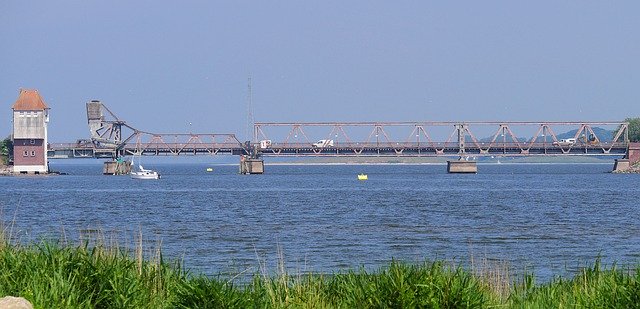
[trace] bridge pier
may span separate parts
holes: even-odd
[[[629,159],[615,159],[614,168],[613,167],[613,172],[616,173],[624,172],[630,170],[631,166]]]
[[[131,163],[128,161],[106,161],[108,162],[104,162],[103,169],[103,175],[125,175],[130,173],[131,169]]]
[[[618,173],[630,171],[634,169],[634,166],[637,170],[639,167],[635,167],[640,161],[640,143],[629,143],[625,157],[622,159],[616,159],[614,165],[613,172]]]
[[[252,158],[246,155],[242,155],[240,159],[239,174],[264,174],[264,159]]]
[[[457,160],[450,160],[452,161],[447,161],[447,172],[450,173],[477,173],[477,162],[475,161]]]

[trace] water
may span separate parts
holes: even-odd
[[[205,173],[206,164],[157,164],[152,167],[164,174],[160,181],[133,180],[126,176],[101,176],[101,165],[54,165],[55,169],[70,172],[69,176],[31,177],[0,177],[0,206],[5,225],[13,221],[13,236],[22,242],[63,235],[76,240],[80,231],[97,229],[118,235],[124,244],[140,231],[150,244],[160,239],[165,258],[183,260],[186,267],[197,273],[215,275],[220,273],[257,272],[262,260],[273,271],[281,250],[286,266],[295,271],[333,272],[362,267],[373,269],[386,265],[393,258],[411,262],[438,259],[453,260],[465,265],[470,257],[507,260],[515,272],[534,271],[541,280],[547,280],[553,276],[570,274],[579,267],[593,263],[598,256],[606,263],[634,265],[640,261],[640,175],[610,175],[611,164],[479,165],[478,175],[449,175],[444,165],[310,166],[266,166],[266,175],[238,176],[236,166],[214,166],[214,173]],[[355,179],[359,172],[367,173],[370,180],[362,182]]]

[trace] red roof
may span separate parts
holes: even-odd
[[[49,108],[40,95],[37,90],[33,89],[20,89],[20,93],[18,98],[11,109],[16,110],[23,110],[28,111],[49,109]]]

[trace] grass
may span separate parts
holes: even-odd
[[[15,245],[8,242],[10,231],[0,225],[0,297],[9,295],[25,297],[37,308],[329,308],[589,308],[640,308],[640,266],[631,269],[623,270],[615,266],[605,267],[597,260],[593,266],[585,268],[572,278],[556,278],[545,284],[536,284],[532,273],[517,277],[511,276],[508,264],[489,260],[473,261],[470,270],[441,261],[412,264],[395,261],[375,271],[360,269],[334,274],[288,274],[282,262],[276,271],[270,274],[263,265],[250,281],[242,284],[235,283],[233,278],[212,277],[190,274],[178,263],[170,263],[164,260],[159,249],[144,250],[140,236],[134,249],[127,251],[100,234],[77,245],[69,245],[64,242],[48,241],[27,245]]]

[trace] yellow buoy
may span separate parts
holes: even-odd
[[[368,180],[368,175],[364,174],[359,174],[358,176],[358,180]]]
[[[213,172],[213,168],[207,168],[206,171],[209,172]]]

